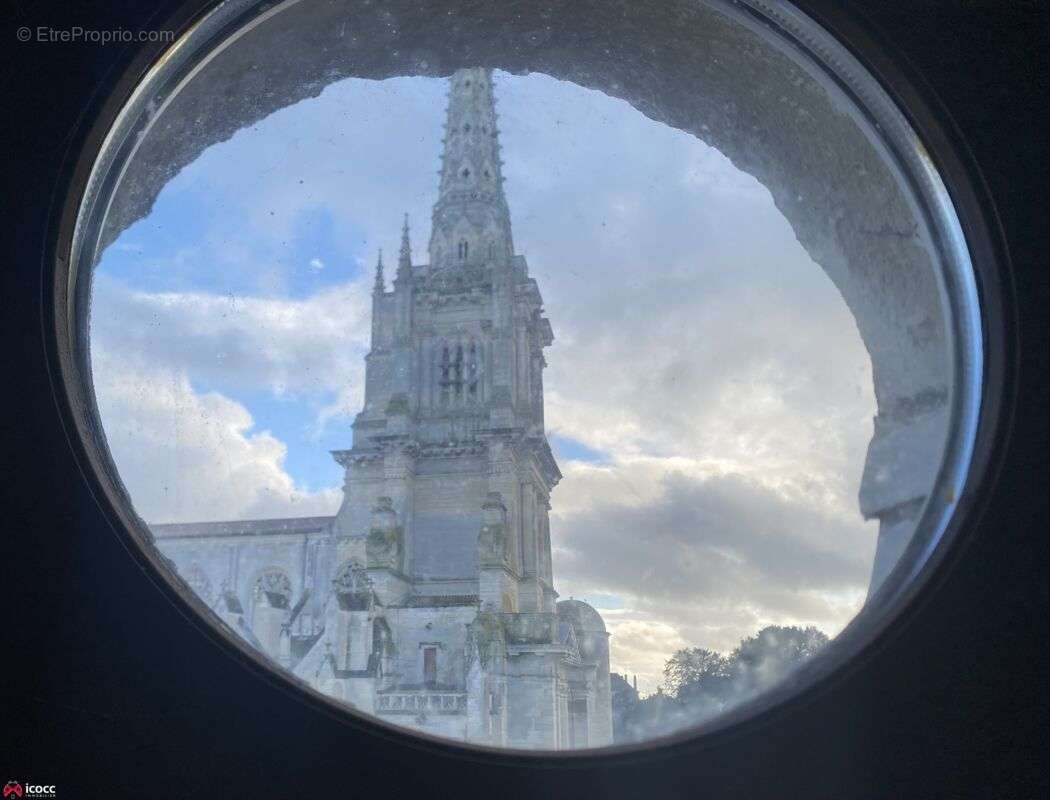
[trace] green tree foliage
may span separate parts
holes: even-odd
[[[729,656],[699,647],[680,649],[666,662],[664,670],[665,685],[653,695],[624,704],[620,714],[614,716],[614,737],[617,742],[644,741],[699,724],[774,685],[827,645],[829,638],[815,627],[769,626],[742,641]]]
[[[829,640],[825,634],[813,626],[803,629],[798,627],[768,626],[753,636],[742,641],[730,658],[735,693],[741,697],[751,695],[775,684],[826,646]]]
[[[677,696],[685,689],[718,682],[729,675],[729,661],[718,652],[698,647],[679,650],[666,662],[664,670],[665,686],[670,693]]]

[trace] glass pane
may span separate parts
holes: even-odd
[[[323,24],[319,4],[301,3],[253,24],[241,39],[187,45],[200,69],[155,77],[161,102],[128,111],[140,126],[99,161],[98,195],[82,214],[84,257],[91,270],[90,373],[105,441],[129,501],[161,553],[216,624],[242,638],[284,673],[354,711],[412,731],[484,746],[552,750],[640,744],[716,722],[835,651],[834,638],[868,607],[917,531],[950,512],[953,500],[936,486],[960,434],[959,316],[944,276],[956,266],[929,195],[910,164],[812,60],[715,3],[706,9],[718,42],[750,44],[724,57],[761,79],[744,85],[717,68],[687,93],[645,98],[658,73],[627,87],[611,76],[573,83],[573,62],[543,72],[501,71],[498,61],[441,72],[425,64],[354,76],[356,65],[267,87],[245,76],[270,70]],[[229,115],[210,118],[206,107],[231,92]]]

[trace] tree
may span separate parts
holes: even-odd
[[[665,664],[664,673],[666,693],[659,688],[656,694],[639,699],[623,710],[616,741],[642,742],[696,725],[716,717],[732,706],[749,698],[780,681],[827,645],[828,637],[815,627],[769,626],[742,641],[730,656],[699,647],[678,650]]]
[[[640,699],[624,717],[621,738],[616,741],[645,742],[657,737],[664,736],[688,727],[697,721],[696,715],[679,700],[658,688],[656,693]]]
[[[665,683],[670,694],[680,698],[685,694],[693,694],[706,689],[712,689],[721,684],[728,675],[728,661],[720,653],[699,647],[678,650],[665,664],[664,673]]]
[[[750,695],[769,687],[783,679],[791,672],[826,646],[829,640],[825,634],[813,626],[804,629],[794,626],[780,626],[772,625],[763,629],[753,636],[744,639],[730,657],[730,669],[735,695]]]

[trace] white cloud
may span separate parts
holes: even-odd
[[[639,692],[644,695],[654,692],[663,682],[662,672],[668,654],[680,649],[692,646],[675,627],[666,622],[643,615],[630,615],[621,611],[601,610],[610,636],[610,671],[637,677]]]
[[[116,464],[138,513],[150,523],[331,514],[337,510],[342,491],[335,487],[311,492],[295,482],[284,466],[288,446],[269,432],[256,430],[249,408],[217,391],[201,391],[201,386],[313,398],[314,420],[304,420],[315,440],[332,421],[348,421],[361,405],[369,328],[369,293],[363,282],[336,286],[300,300],[187,292],[146,292],[133,290],[103,277],[96,280],[91,322],[93,375],[104,429]]]
[[[286,446],[267,431],[254,431],[252,415],[241,405],[216,392],[198,393],[191,386],[186,371],[112,354],[96,344],[92,358],[96,395],[107,443],[136,512],[149,523],[320,515],[335,513],[341,494],[333,488],[311,493],[298,486],[283,468]]]

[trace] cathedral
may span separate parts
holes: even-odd
[[[600,615],[583,601],[559,601],[553,585],[549,515],[551,492],[561,476],[544,431],[543,352],[554,340],[541,295],[524,257],[515,253],[503,183],[491,71],[476,68],[457,71],[451,78],[441,169],[426,265],[413,263],[407,217],[390,290],[380,256],[372,297],[371,349],[366,358],[364,407],[354,420],[352,447],[332,454],[345,471],[343,503],[334,517],[152,525],[156,545],[190,587],[234,630],[300,679],[354,709],[426,733],[489,746],[535,749],[568,749],[613,743],[608,635]]]

